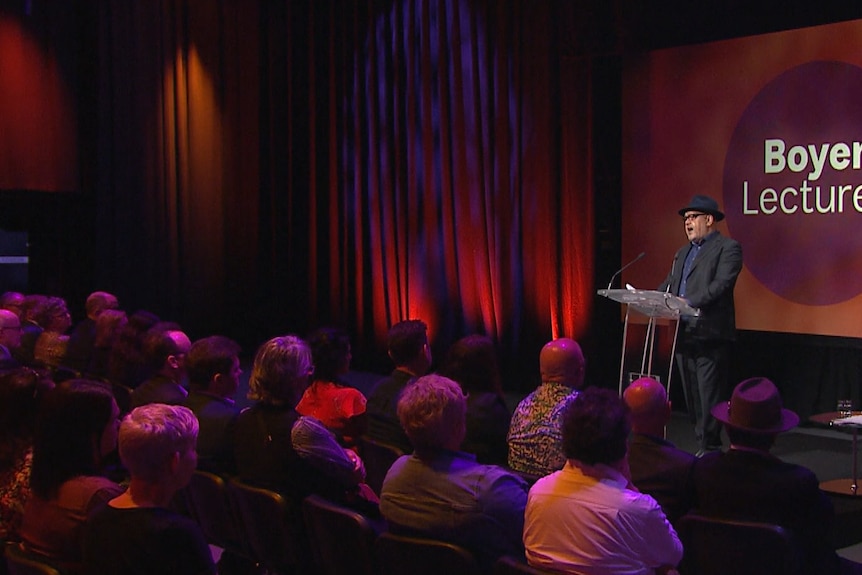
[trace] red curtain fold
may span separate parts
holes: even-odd
[[[552,1],[441,0],[260,2],[186,0],[130,4],[105,0],[100,11],[100,52],[110,64],[100,69],[100,108],[107,121],[99,130],[101,179],[98,191],[102,213],[108,224],[100,239],[107,270],[141,302],[159,301],[165,314],[204,331],[231,329],[255,343],[276,333],[302,332],[323,323],[339,323],[353,330],[357,359],[379,353],[390,324],[414,316],[427,321],[438,350],[466,333],[481,332],[496,338],[508,359],[526,358],[532,369],[536,347],[553,336],[584,336],[593,292],[593,217],[589,63],[560,58],[559,39],[566,29]]]

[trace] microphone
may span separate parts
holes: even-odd
[[[614,273],[609,282],[607,288],[609,291],[613,282],[616,278],[618,276],[626,269],[641,259],[645,256],[645,252],[641,252],[638,256],[626,264],[624,266]]]

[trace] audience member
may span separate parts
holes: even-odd
[[[671,407],[665,388],[655,379],[645,377],[633,381],[624,392],[624,400],[631,412],[632,434],[629,444],[628,461],[633,483],[641,492],[649,494],[658,501],[669,520],[673,523],[692,508],[693,496],[692,473],[695,459],[694,455],[679,449],[665,439],[665,428],[671,417]]]
[[[13,291],[8,291],[0,295],[0,309],[8,310],[16,314],[20,318],[25,297],[22,293]]]
[[[508,449],[507,436],[510,426],[511,414],[505,402],[500,379],[500,373],[496,353],[493,342],[489,337],[481,335],[469,335],[459,340],[449,348],[443,364],[439,370],[439,374],[456,381],[467,396],[466,436],[460,448],[465,452],[475,454],[478,462],[507,466]]]
[[[288,335],[270,339],[257,350],[249,382],[249,398],[257,402],[240,413],[235,426],[235,457],[239,476],[247,482],[278,491],[283,494],[295,505],[293,518],[300,528],[299,502],[309,494],[316,493],[337,501],[347,501],[346,497],[357,493],[364,478],[364,468],[356,454],[341,447],[333,434],[314,418],[302,417],[294,410],[308,385],[313,369],[311,352],[307,344],[297,336]]]
[[[422,320],[404,320],[393,325],[388,332],[387,345],[389,355],[396,367],[390,375],[377,383],[369,395],[367,407],[368,417],[368,438],[394,446],[408,453],[412,448],[408,439],[400,425],[397,413],[397,402],[402,389],[414,378],[424,375],[431,366],[432,358],[427,336],[427,326]]]
[[[0,375],[0,540],[16,539],[25,505],[30,496],[30,477],[32,461],[33,437],[37,410],[41,395],[54,384],[30,368],[22,367]]]
[[[148,377],[147,367],[143,352],[143,341],[147,332],[160,321],[157,315],[145,310],[138,310],[131,315],[125,327],[121,328],[116,341],[111,347],[108,357],[107,379],[115,384],[120,384],[130,388],[135,388]]]
[[[119,432],[119,455],[130,476],[129,486],[125,492],[110,501],[104,509],[90,520],[85,533],[83,552],[85,571],[92,575],[149,575],[156,573],[195,575],[214,574],[216,570],[209,547],[197,524],[190,519],[171,510],[170,505],[175,493],[189,483],[197,462],[195,448],[199,426],[194,415],[187,407],[161,404],[148,404],[135,409],[123,419]]]
[[[96,321],[104,310],[117,310],[119,306],[117,297],[112,294],[102,291],[97,291],[90,294],[85,301],[85,311],[86,317],[78,323],[70,334],[63,365],[82,373],[88,369],[94,349],[96,334]]]
[[[465,436],[467,402],[461,387],[454,381],[436,374],[419,377],[402,391],[397,408],[399,419],[414,448],[413,454],[402,456],[391,467],[383,484],[380,507],[382,514],[393,532],[442,540],[457,544],[473,552],[479,562],[488,570],[501,555],[522,555],[523,547],[521,542],[527,486],[523,479],[497,466],[476,463],[475,456],[458,451]]]
[[[563,469],[538,480],[530,490],[525,515],[524,541],[528,563],[533,566],[569,573],[606,573],[620,574],[675,573],[683,551],[679,538],[658,504],[651,496],[639,493],[631,481],[626,459],[627,441],[630,429],[628,409],[615,391],[589,387],[572,400],[562,413],[563,448],[567,461]]]
[[[184,404],[188,393],[183,385],[186,374],[185,365],[187,355],[191,347],[191,342],[186,334],[174,324],[165,322],[154,326],[146,333],[143,343],[144,357],[151,371],[151,376],[131,392],[131,408],[151,403],[160,403],[174,405]]]
[[[63,363],[69,338],[65,333],[71,325],[71,317],[68,309],[65,300],[59,297],[49,296],[44,299],[35,310],[37,323],[44,329],[35,342],[33,355],[37,364],[53,368],[60,367]]]
[[[694,469],[697,508],[699,513],[710,516],[766,522],[781,525],[795,534],[804,564],[803,573],[812,574],[838,573],[838,558],[831,546],[829,536],[834,514],[831,500],[820,490],[817,477],[807,468],[781,460],[770,453],[777,435],[796,426],[800,418],[792,411],[784,408],[778,390],[768,378],[755,377],[743,381],[736,386],[729,402],[722,402],[711,408],[712,415],[723,424],[731,445],[727,452],[708,453],[696,462]]]
[[[22,332],[20,318],[13,312],[6,309],[0,309],[0,371],[6,371],[20,366],[19,361],[15,358],[13,354],[21,345],[21,338]]]
[[[209,471],[232,473],[235,469],[232,438],[233,426],[240,411],[234,399],[242,372],[239,358],[240,346],[232,340],[222,336],[211,336],[196,341],[190,348],[186,363],[189,386],[189,394],[184,403],[196,414],[200,428],[197,442],[198,468]]]
[[[95,335],[88,365],[86,371],[91,377],[106,378],[108,374],[108,364],[110,353],[118,339],[121,332],[128,322],[128,317],[124,311],[116,309],[108,309],[100,313],[95,323]]]
[[[22,334],[21,339],[21,344],[17,352],[16,358],[22,365],[31,366],[36,366],[36,361],[34,355],[36,342],[43,331],[43,327],[38,323],[37,318],[38,313],[46,296],[38,294],[27,294],[24,299],[19,317],[21,321]]]
[[[579,344],[570,338],[560,338],[547,343],[541,351],[539,359],[541,376],[541,384],[518,405],[512,417],[508,437],[508,460],[510,468],[520,473],[535,477],[540,477],[562,468],[566,460],[562,447],[561,416],[566,405],[577,396],[584,383],[585,369],[585,360]]]
[[[119,424],[119,408],[109,389],[100,383],[80,379],[66,381],[46,393],[39,410],[35,435],[30,483],[32,494],[25,506],[20,534],[27,549],[38,554],[47,556],[71,572],[80,572],[83,523],[124,490],[117,484],[103,475],[103,462],[116,449]]]
[[[314,373],[311,384],[306,390],[296,409],[302,415],[314,417],[332,431],[343,445],[354,446],[359,437],[366,431],[366,397],[357,389],[343,384],[342,378],[349,370],[351,358],[351,348],[348,335],[344,330],[333,328],[320,328],[309,335],[308,342],[311,349],[314,367]]]

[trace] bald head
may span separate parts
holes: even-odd
[[[579,390],[583,385],[585,369],[585,361],[581,348],[577,342],[568,338],[560,338],[547,343],[540,352],[540,370],[543,382],[551,382],[560,383]]]
[[[19,292],[8,291],[0,295],[0,308],[11,311],[20,316],[22,307],[25,299],[23,294]]]
[[[662,437],[664,433],[664,428],[670,418],[671,410],[666,391],[662,384],[652,378],[645,377],[638,379],[631,383],[624,393],[623,397],[630,410],[633,432]]]
[[[110,309],[117,309],[119,306],[118,299],[112,294],[102,291],[96,291],[89,295],[85,303],[85,310],[88,317],[94,320],[105,310]]]
[[[20,345],[21,333],[20,320],[17,314],[12,311],[4,309],[0,309],[0,344],[10,350],[17,349]]]

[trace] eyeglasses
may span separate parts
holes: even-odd
[[[701,216],[705,216],[709,214],[703,213],[690,213],[692,214],[687,214],[683,216],[683,220],[684,222],[688,222],[690,220],[694,220]]]

